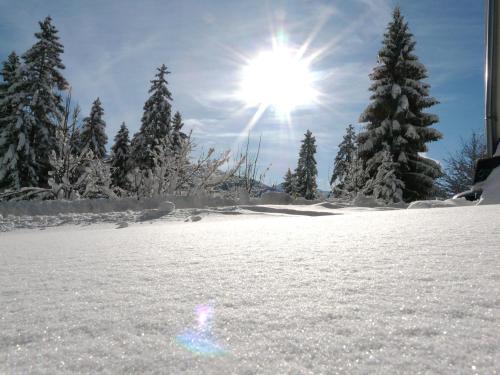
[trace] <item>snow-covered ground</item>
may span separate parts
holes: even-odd
[[[0,373],[81,373],[250,374],[392,374],[496,374],[500,372],[500,205],[406,210],[387,210],[301,206],[287,206],[289,213],[273,205],[259,212],[252,207],[183,213],[190,221],[172,220],[139,221],[125,225],[114,222],[84,226],[66,225],[43,229],[20,229],[0,234]],[[315,216],[312,212],[323,212],[326,216]]]

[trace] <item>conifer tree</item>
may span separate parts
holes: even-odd
[[[362,160],[358,156],[357,149],[354,154],[351,162],[349,165],[349,169],[343,182],[344,188],[341,195],[342,198],[351,199],[355,197],[358,193],[363,191],[367,184],[367,180],[363,166]]]
[[[0,84],[0,99],[6,96],[9,88],[15,80],[15,75],[18,74],[18,70],[20,66],[20,60],[17,54],[13,50],[6,60],[3,64],[0,74],[2,77],[2,81]]]
[[[336,197],[340,197],[347,194],[346,188],[348,187],[346,183],[348,179],[354,177],[350,175],[353,173],[353,166],[356,150],[356,136],[353,125],[351,123],[346,129],[346,133],[344,136],[342,141],[339,145],[339,150],[335,159],[333,171],[330,182],[333,194]]]
[[[3,117],[8,116],[11,111],[6,105],[3,105],[3,99],[7,98],[8,94],[13,92],[17,88],[13,86],[16,78],[16,74],[20,74],[19,70],[20,64],[20,60],[16,53],[12,52],[2,66],[2,70],[0,72],[1,77],[2,75],[2,80],[0,83],[0,118]],[[1,148],[0,150],[0,156],[3,155]]]
[[[130,147],[129,132],[124,121],[114,139],[114,145],[112,146],[111,165],[111,175],[112,185],[126,190],[128,184],[127,175],[130,169]]]
[[[184,124],[182,120],[182,116],[178,110],[173,117],[171,126],[170,135],[169,139],[172,146],[173,151],[177,154],[182,147],[183,140],[187,139],[187,135],[182,131]]]
[[[315,198],[317,193],[317,184],[316,182],[317,172],[315,156],[316,151],[315,138],[308,129],[303,140],[299,154],[298,164],[295,172],[296,178],[296,191],[298,195],[306,199],[311,200]]]
[[[24,89],[25,76],[21,70],[19,59],[16,54],[11,54],[3,66],[2,73],[3,80],[0,107],[0,189],[12,189],[17,190],[23,187],[29,187],[38,186],[38,167],[36,153],[32,141],[36,123],[32,112],[27,108],[30,98]]]
[[[390,204],[401,202],[403,199],[403,194],[404,184],[396,173],[398,169],[396,163],[392,160],[392,156],[389,150],[385,149],[383,152],[383,159],[378,169],[376,177],[373,183],[373,191],[375,198]]]
[[[294,180],[294,176],[291,171],[289,167],[284,178],[283,187],[284,190],[287,194],[292,195],[294,194],[294,189],[295,191],[294,184],[295,186]]]
[[[89,116],[83,119],[83,127],[81,133],[81,142],[83,146],[88,148],[88,150],[92,151],[93,155],[99,159],[105,158],[106,152],[105,148],[107,141],[107,137],[105,130],[106,123],[103,119],[104,112],[99,97],[93,103]]]
[[[379,53],[379,61],[370,76],[373,82],[370,88],[372,93],[371,102],[360,117],[360,122],[366,123],[365,129],[358,137],[359,154],[368,180],[366,186],[365,193],[373,194],[373,182],[383,161],[386,148],[394,161],[395,174],[404,182],[403,199],[409,201],[427,198],[433,189],[434,180],[442,174],[438,163],[420,155],[427,150],[427,142],[439,140],[442,134],[430,126],[438,122],[438,116],[424,111],[439,102],[435,99],[429,96],[430,85],[422,81],[427,78],[427,71],[414,53],[415,41],[398,7],[393,13],[393,17],[384,35],[383,46]]]
[[[58,31],[52,23],[50,16],[39,22],[40,31],[35,34],[37,41],[23,56],[25,64],[25,79],[23,83],[24,90],[29,98],[28,105],[36,126],[30,142],[35,151],[37,158],[37,167],[36,172],[41,186],[46,185],[50,164],[49,159],[51,151],[55,148],[56,126],[61,119],[64,110],[60,91],[66,89],[68,84],[61,72],[65,67],[62,62],[60,55],[64,52],[64,47],[59,41]]]
[[[171,125],[171,105],[172,97],[167,85],[166,77],[169,73],[166,66],[164,65],[158,68],[158,72],[153,80],[151,81],[150,96],[144,105],[141,126],[139,132],[135,134],[132,143],[132,147],[135,166],[141,169],[153,168],[154,162],[155,148],[163,144],[166,138],[170,135]]]

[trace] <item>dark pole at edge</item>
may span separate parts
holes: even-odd
[[[500,30],[500,0],[485,0],[486,4],[486,34],[485,79],[485,125],[488,157],[492,157],[499,142],[500,132],[500,123],[498,118],[498,114],[500,97],[499,93],[500,83],[500,78],[498,74],[498,70],[500,61],[499,56]]]

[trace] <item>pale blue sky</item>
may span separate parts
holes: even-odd
[[[158,66],[165,62],[171,72],[169,81],[174,100],[174,109],[181,111],[200,148],[216,147],[221,150],[234,147],[241,141],[238,137],[254,113],[254,109],[240,110],[242,103],[232,95],[238,88],[243,62],[241,56],[251,57],[270,48],[273,29],[283,29],[291,46],[299,46],[316,30],[316,34],[310,45],[310,53],[328,45],[327,51],[311,68],[322,78],[317,87],[327,95],[322,106],[312,106],[293,112],[291,130],[270,111],[266,112],[252,131],[254,138],[263,135],[263,148],[260,160],[262,167],[272,164],[266,180],[270,183],[280,183],[287,167],[294,168],[302,135],[308,128],[316,135],[318,148],[319,187],[326,189],[332,162],[347,123],[355,123],[368,101],[369,73],[375,64],[383,33],[394,6],[399,4],[417,41],[417,54],[429,70],[432,94],[442,102],[432,110],[442,118],[437,127],[444,135],[444,139],[430,146],[429,156],[439,160],[458,146],[460,136],[467,137],[472,130],[483,131],[483,0],[413,0],[249,1],[184,1],[26,0],[0,0],[0,59],[4,59],[13,50],[21,54],[34,43],[33,33],[38,30],[37,21],[51,14],[65,48],[63,59],[66,66],[65,76],[73,87],[73,96],[81,106],[83,115],[87,114],[94,99],[99,96],[104,106],[108,137],[112,140],[121,122],[125,120],[132,134],[137,131],[150,80]]]

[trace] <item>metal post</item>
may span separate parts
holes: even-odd
[[[500,140],[500,123],[499,119],[500,99],[500,81],[499,68],[500,60],[499,56],[500,42],[500,0],[485,0],[487,5],[486,10],[486,54],[485,77],[485,120],[487,147],[488,157],[492,157]]]

